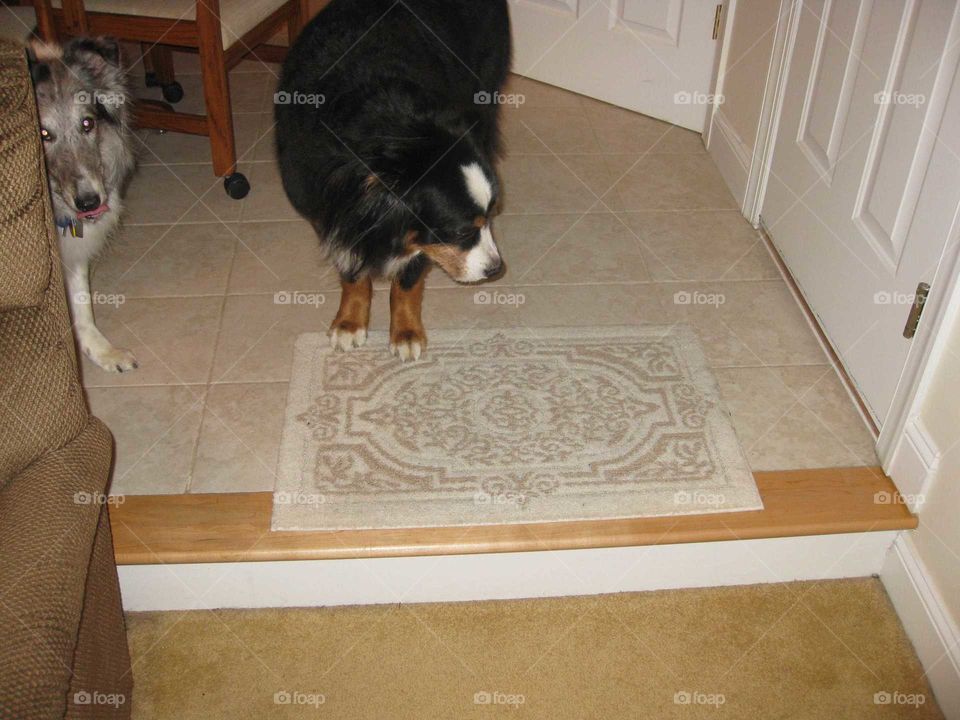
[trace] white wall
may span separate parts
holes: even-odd
[[[960,720],[960,347],[960,292],[955,292],[949,303],[932,350],[915,406],[914,419],[908,422],[907,431],[895,454],[891,469],[899,472],[910,493],[919,493],[918,503],[911,497],[911,505],[918,505],[919,529],[901,535],[888,556],[880,576],[924,667],[928,679],[948,720]]]
[[[773,50],[780,3],[775,0],[728,0],[724,31],[724,48],[718,73],[717,94],[723,96],[723,102],[718,105],[712,117],[708,149],[739,204],[743,205],[750,165],[754,155],[769,67]]]
[[[925,500],[920,510],[920,527],[912,536],[920,559],[927,569],[932,583],[939,589],[954,623],[960,626],[960,311],[954,308],[952,320],[946,323],[937,353],[939,358],[932,372],[932,379],[921,402],[920,419],[940,457],[934,478],[924,493]]]

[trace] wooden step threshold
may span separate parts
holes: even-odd
[[[891,480],[876,466],[754,473],[765,509],[756,511],[661,517],[482,526],[299,532],[270,530],[272,495],[266,492],[250,493],[125,496],[123,503],[110,504],[116,558],[119,565],[335,559],[515,552],[685,543],[911,529],[919,523],[903,502]]]

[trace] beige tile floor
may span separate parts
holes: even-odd
[[[504,119],[509,155],[501,167],[506,203],[494,226],[510,272],[489,290],[523,296],[523,305],[477,304],[474,288],[458,287],[437,270],[429,278],[424,314],[427,329],[688,322],[698,330],[748,459],[755,470],[876,464],[871,438],[757,235],[741,216],[696,133],[517,77],[510,90],[526,97],[522,107],[505,107]],[[104,373],[84,361],[84,379],[92,410],[106,421],[116,437],[115,494],[253,491],[272,490],[294,339],[301,332],[325,330],[338,304],[338,278],[322,260],[311,229],[289,208],[272,157],[272,97],[275,68],[245,62],[231,77],[241,167],[254,188],[243,202],[228,200],[211,169],[205,140],[176,134],[141,133],[141,166],[129,191],[126,229],[95,268],[93,289],[123,296],[123,304],[97,307],[98,324],[111,339],[136,351],[141,369],[123,376]],[[182,74],[186,110],[202,108],[198,75]],[[315,293],[314,305],[277,305],[275,292]],[[374,328],[387,327],[387,297],[381,290],[374,299]],[[722,299],[722,304],[682,304],[691,296]]]

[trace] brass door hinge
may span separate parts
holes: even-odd
[[[716,7],[713,27],[712,38],[714,40],[718,39],[721,18],[722,10],[722,4],[718,4]]]
[[[903,337],[909,339],[913,338],[916,332],[924,306],[928,296],[930,288],[929,284],[924,282],[920,282],[917,287],[911,308],[903,332]]]

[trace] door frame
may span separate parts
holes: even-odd
[[[759,227],[761,210],[772,166],[772,158],[784,100],[791,56],[793,52],[799,18],[803,3],[797,0],[780,0],[780,4],[770,62],[765,83],[756,140],[748,173],[742,211],[744,215],[755,227]]]
[[[918,510],[934,476],[941,451],[918,420],[927,389],[931,384],[944,351],[946,338],[940,335],[950,329],[949,322],[960,313],[960,208],[959,204],[955,210],[945,246],[938,267],[930,284],[931,292],[924,306],[923,319],[913,340],[887,419],[878,438],[877,453],[885,472],[893,479],[913,510]]]
[[[724,77],[732,34],[732,25],[728,20],[736,14],[737,0],[721,0],[721,23],[713,73],[711,83],[713,100],[707,109],[704,128],[701,134],[704,145],[709,149],[714,126],[714,118],[722,101],[724,89]]]
[[[925,390],[929,385],[942,351],[937,341],[947,319],[960,310],[960,206],[954,210],[953,219],[939,264],[930,283],[931,291],[924,308],[923,319],[912,342],[893,400],[877,439],[877,453],[883,467],[904,495],[922,497],[925,484],[935,470],[938,451],[923,428],[916,422]],[[780,0],[780,9],[771,59],[767,75],[756,142],[749,170],[742,214],[755,227],[759,227],[761,213],[771,171],[774,151],[802,6],[802,0]],[[732,33],[733,22],[726,22],[725,35]],[[847,390],[858,395],[851,383]],[[958,83],[952,92],[960,92]]]

